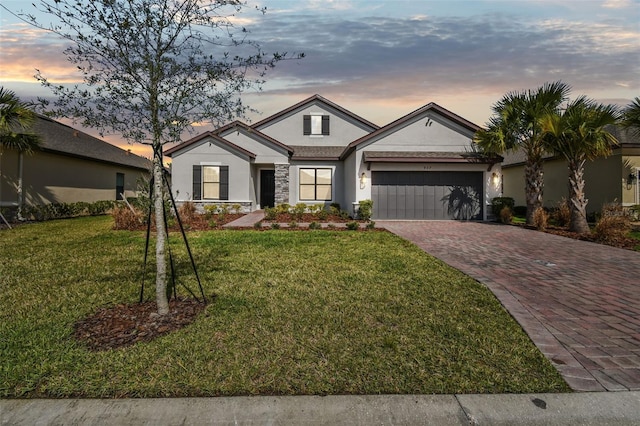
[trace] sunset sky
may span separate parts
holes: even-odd
[[[434,102],[482,126],[491,114],[491,105],[508,91],[535,88],[546,82],[561,80],[573,86],[572,98],[583,94],[603,102],[625,106],[640,93],[640,0],[561,0],[444,1],[422,0],[394,1],[358,0],[250,0],[249,5],[267,5],[268,11],[264,16],[248,8],[239,19],[266,51],[304,52],[307,58],[280,63],[269,75],[261,93],[247,93],[242,99],[263,114],[251,116],[254,122],[317,93],[374,123],[384,125],[430,102]],[[31,28],[0,8],[0,85],[14,91],[23,99],[50,95],[32,78],[38,68],[54,82],[71,82],[78,78],[74,68],[62,54],[65,44],[53,35]],[[31,12],[31,1],[0,0],[2,5],[13,11]],[[142,146],[128,146],[112,135],[108,141],[146,155]]]

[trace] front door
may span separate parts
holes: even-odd
[[[263,209],[267,207],[274,207],[275,201],[275,170],[260,170],[260,207]]]

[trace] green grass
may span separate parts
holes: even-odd
[[[113,231],[110,217],[94,217],[34,224],[0,232],[0,397],[129,397],[322,394],[555,392],[569,390],[565,383],[486,288],[390,233],[337,231],[225,231],[190,233],[190,241],[207,295],[217,293],[217,297],[191,326],[146,343],[104,352],[90,352],[72,337],[73,324],[101,307],[135,301],[139,290],[144,233]],[[176,235],[172,237],[182,281],[195,288],[188,261]]]

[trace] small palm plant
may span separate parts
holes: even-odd
[[[569,178],[569,206],[571,210],[570,230],[582,234],[590,232],[586,217],[586,208],[588,201],[585,195],[584,166],[586,162],[601,157],[607,157],[612,151],[612,147],[618,143],[615,137],[605,129],[606,126],[616,124],[619,118],[619,114],[614,106],[601,104],[582,96],[568,104],[562,113],[549,113],[539,121],[544,132],[544,138],[547,149],[565,158],[568,164]]]

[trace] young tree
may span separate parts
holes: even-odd
[[[565,83],[559,82],[545,84],[534,91],[509,92],[492,107],[493,114],[485,129],[478,131],[474,137],[475,141],[486,154],[501,154],[507,151],[523,150],[526,156],[525,169],[525,191],[527,211],[526,216],[526,224],[533,224],[533,215],[536,209],[542,206],[543,186],[543,156],[546,151],[542,139],[542,131],[539,124],[540,118],[546,113],[556,111],[562,102],[566,99],[570,89]]]
[[[69,60],[76,65],[82,76],[84,83],[72,86],[55,84],[39,72],[36,77],[56,95],[57,99],[51,104],[41,100],[52,115],[79,118],[84,126],[97,128],[102,133],[117,133],[130,141],[152,145],[153,151],[154,206],[157,233],[156,246],[156,300],[159,314],[168,314],[168,302],[166,292],[167,264],[165,248],[167,237],[164,227],[163,146],[180,140],[182,134],[194,124],[208,122],[217,125],[243,115],[247,109],[238,96],[248,88],[260,88],[266,71],[282,59],[293,57],[282,53],[266,54],[257,43],[249,40],[245,28],[235,28],[233,16],[246,6],[240,0],[51,0],[40,0],[37,8],[56,22],[48,27],[35,16],[25,15],[30,24],[52,31],[72,43],[64,52]]]
[[[564,157],[568,161],[569,181],[570,207],[571,213],[570,230],[579,233],[584,234],[590,231],[586,218],[586,208],[588,201],[585,196],[584,166],[586,161],[590,161],[610,154],[613,146],[618,143],[615,137],[605,129],[605,126],[616,124],[619,115],[615,107],[598,103],[582,96],[568,104],[564,110],[558,113],[551,112],[542,117],[540,121],[545,143],[549,150]]]

